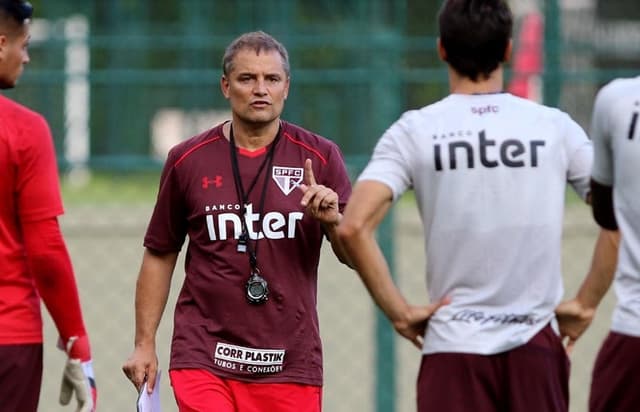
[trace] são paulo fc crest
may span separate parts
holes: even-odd
[[[292,191],[302,182],[303,176],[303,168],[296,168],[288,167],[274,166],[272,170],[272,177],[284,194],[287,195]]]

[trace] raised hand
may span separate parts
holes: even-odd
[[[335,225],[339,222],[340,217],[339,210],[339,201],[338,194],[333,190],[316,182],[312,167],[312,160],[306,159],[304,167],[304,183],[300,184],[299,187],[303,194],[300,204],[305,208],[305,212],[324,224]]]

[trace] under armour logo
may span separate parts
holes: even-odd
[[[217,188],[221,187],[222,185],[222,176],[218,175],[213,179],[210,179],[206,176],[202,178],[202,188],[206,190],[209,186],[213,184]]]

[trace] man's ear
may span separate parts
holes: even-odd
[[[441,42],[441,40],[438,36],[437,43],[437,49],[439,57],[442,61],[446,62],[447,60],[447,54],[445,49]]]
[[[7,44],[8,40],[7,36],[3,34],[1,34],[0,37],[0,59],[2,59],[4,58],[4,54],[5,48]]]
[[[505,50],[504,56],[503,58],[503,62],[506,63],[510,61],[512,54],[513,47],[513,43],[512,39],[510,39]]]
[[[285,88],[284,99],[286,100],[288,96],[290,84],[290,77],[287,77],[286,82]]]
[[[223,94],[226,99],[230,98],[229,97],[228,90],[229,92],[229,81],[225,75],[222,75],[220,81],[220,87]]]

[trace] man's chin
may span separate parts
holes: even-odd
[[[258,126],[262,126],[267,125],[278,119],[278,116],[275,116],[271,114],[267,116],[247,116],[244,120],[248,123]]]
[[[16,84],[17,83],[11,83],[13,84],[2,82],[0,82],[0,90],[6,90],[15,88]]]

